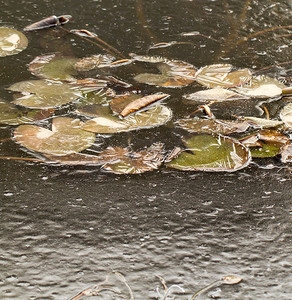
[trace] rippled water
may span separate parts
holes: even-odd
[[[108,272],[115,270],[123,273],[132,289],[136,299],[157,299],[156,287],[162,287],[157,275],[163,277],[168,285],[177,284],[185,289],[185,293],[176,299],[188,299],[194,292],[227,274],[237,274],[244,279],[240,284],[232,286],[222,285],[201,296],[200,300],[218,296],[222,299],[292,299],[291,271],[292,267],[291,182],[291,166],[285,166],[276,159],[257,160],[249,167],[233,174],[199,173],[187,173],[165,169],[138,176],[122,176],[110,175],[91,168],[55,167],[17,161],[0,161],[1,170],[0,241],[0,299],[69,299],[82,290],[103,281]],[[239,67],[260,68],[289,60],[291,56],[291,37],[278,37],[290,31],[277,31],[261,35],[230,50],[235,35],[243,36],[271,27],[291,25],[291,1],[253,1],[245,12],[244,1],[187,0],[165,1],[55,1],[37,0],[24,2],[12,0],[1,5],[0,24],[14,25],[18,29],[48,15],[72,14],[74,19],[66,28],[88,28],[124,53],[134,52],[144,54],[152,43],[166,41],[189,41],[194,45],[182,44],[165,49],[165,55],[189,62],[198,67],[215,62],[229,62]],[[0,79],[0,97],[5,98],[11,97],[4,88],[20,80],[34,79],[25,67],[35,56],[57,50],[78,56],[96,53],[96,48],[72,37],[64,39],[55,37],[52,31],[30,34],[30,48],[16,56],[1,58]],[[171,142],[169,135],[170,128],[165,127],[137,133],[133,138],[143,145],[143,140],[162,138]],[[12,142],[2,142],[1,155],[22,156],[22,150]],[[221,44],[203,37],[181,37],[181,32],[197,31],[220,40]],[[178,116],[183,112],[176,100],[181,96],[181,90],[175,90],[170,104]],[[274,70],[278,76],[291,76],[290,64]],[[1,139],[10,136],[11,127],[0,129]],[[126,80],[127,73],[119,76]],[[129,135],[122,135],[117,142]],[[189,86],[184,93],[193,89]],[[256,109],[247,107],[247,111]]]

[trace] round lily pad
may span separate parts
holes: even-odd
[[[259,147],[250,147],[250,150],[252,157],[257,158],[264,158],[273,157],[281,153],[281,148],[282,150],[283,145],[275,143],[265,142],[261,142],[261,146]]]
[[[27,48],[28,44],[28,40],[24,34],[12,28],[6,27],[0,27],[0,57],[2,57],[17,54]]]
[[[243,69],[235,71],[232,71],[233,67],[229,64],[213,64],[215,65],[210,65],[200,68],[196,74],[196,81],[201,84],[210,88],[214,88],[218,87],[227,88],[238,86],[243,84],[247,82],[251,79],[252,75],[249,69]]]
[[[237,141],[227,137],[212,135],[196,135],[187,140],[184,141],[187,151],[182,152],[173,160],[167,163],[167,166],[173,168],[186,171],[213,171],[217,172],[222,171],[230,171],[228,172],[236,171],[245,167],[249,164],[251,157],[249,150],[247,148]]]
[[[264,75],[260,75],[252,78],[249,83],[241,87],[238,87],[234,90],[239,93],[249,97],[262,98],[266,98],[280,96],[282,93],[282,89],[285,88],[285,85],[276,79]]]
[[[81,126],[82,124],[79,119],[75,119],[64,117],[60,117],[53,119],[51,131],[45,128],[34,125],[21,125],[15,129],[14,134],[15,141],[23,146],[31,150],[43,153],[55,155],[66,155],[79,152],[90,147],[95,142],[95,134],[82,130]]]
[[[77,71],[74,69],[74,65],[79,59],[68,57],[64,57],[59,54],[50,54],[48,55],[37,56],[29,65],[29,71],[36,76],[43,78],[52,80],[69,81],[75,81],[75,78],[71,75],[77,75]]]
[[[31,110],[25,109],[21,110],[16,106],[15,105],[8,102],[0,99],[0,124],[16,125],[33,122],[37,120],[42,120],[49,117],[53,114],[53,110]]]
[[[157,63],[157,66],[161,74],[142,73],[134,77],[137,82],[144,83],[151,85],[162,86],[172,88],[184,86],[188,85],[195,81],[196,70],[194,66],[188,63],[182,61],[176,60],[166,60],[165,58],[164,62]]]
[[[97,117],[87,121],[84,124],[83,129],[86,130],[97,133],[115,133],[136,130],[144,128],[149,128],[162,125],[166,123],[171,118],[172,114],[170,109],[163,105],[152,105],[148,110],[140,111],[136,112],[125,118],[121,119],[116,116],[112,115],[111,110],[107,107],[98,106],[92,107],[95,109],[90,113],[83,110],[77,110],[81,113],[86,114],[92,116],[96,115]]]
[[[292,103],[291,103],[287,105],[281,110],[280,115],[280,116],[282,120],[285,124],[287,126],[290,128],[292,128]]]
[[[51,108],[63,105],[76,99],[81,96],[81,92],[77,88],[66,83],[57,82],[46,80],[33,80],[29,81],[24,81],[16,83],[9,87],[8,89],[15,92],[19,92],[23,94],[23,96],[21,96],[12,102],[15,104],[23,106],[30,108]]]
[[[189,132],[204,133],[215,133],[224,135],[228,135],[233,133],[237,133],[244,132],[248,129],[250,125],[246,122],[238,121],[218,120],[214,119],[181,119],[176,122],[177,126],[178,125]]]
[[[232,91],[226,89],[220,88],[214,88],[212,89],[208,89],[185,95],[183,97],[188,100],[199,102],[213,101],[220,102],[226,101],[247,99],[248,98],[244,96]]]

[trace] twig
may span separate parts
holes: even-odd
[[[0,142],[0,143],[8,141],[11,141],[12,140],[11,136],[10,138],[1,139]]]
[[[114,56],[118,55],[119,57],[123,59],[126,58],[122,53],[112,46],[110,45],[106,42],[94,35],[89,38],[86,37],[81,35],[76,32],[69,30],[63,27],[60,27],[60,28],[68,33],[73,34],[83,39],[84,40],[88,41],[97,46],[101,49]],[[101,44],[97,43],[91,39],[94,39],[104,45],[105,46],[99,45]],[[108,49],[103,46],[109,47],[109,49]],[[109,50],[110,48],[111,50]]]
[[[44,162],[44,160],[40,159],[33,158],[19,157],[2,156],[1,157],[0,155],[0,159],[5,160],[17,160],[24,161],[39,162]]]
[[[270,119],[270,115],[268,110],[266,106],[264,105],[262,105],[263,108],[266,114],[266,119],[269,120]]]

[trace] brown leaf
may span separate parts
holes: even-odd
[[[279,143],[285,145],[290,143],[290,139],[287,136],[276,130],[272,130],[264,129],[266,130],[261,130],[259,133],[259,139],[264,141],[266,142],[275,143]]]
[[[149,95],[138,99],[128,104],[120,113],[121,116],[125,117],[131,113],[139,110],[149,105],[150,104],[167,97],[170,95],[161,93],[157,93],[155,94]]]
[[[141,98],[141,95],[137,94],[129,93],[124,93],[126,94],[119,95],[113,98],[110,104],[110,107],[112,111],[118,114],[120,114],[126,106],[136,100]]]
[[[36,30],[43,29],[60,25],[62,25],[68,22],[73,17],[70,15],[65,15],[57,17],[58,16],[53,15],[53,16],[48,17],[32,24],[24,28],[24,31],[31,31]]]

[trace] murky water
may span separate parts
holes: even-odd
[[[84,289],[103,281],[108,272],[115,270],[123,273],[132,289],[136,299],[157,299],[156,287],[162,287],[157,275],[163,277],[168,285],[177,284],[186,290],[176,299],[188,299],[194,292],[227,274],[237,274],[244,279],[239,285],[222,285],[199,297],[203,299],[219,297],[223,299],[292,299],[291,271],[292,267],[291,183],[292,175],[290,166],[285,166],[276,159],[257,160],[249,167],[233,174],[199,173],[187,173],[164,169],[137,176],[122,176],[110,175],[91,168],[55,167],[26,162],[1,160],[0,249],[0,299],[68,299]],[[198,67],[215,62],[230,62],[236,66],[256,69],[291,60],[291,37],[279,37],[292,31],[285,30],[262,34],[231,50],[234,36],[243,36],[272,27],[290,25],[292,1],[252,1],[250,6],[244,7],[249,1],[190,0],[160,1],[125,0],[119,1],[57,1],[35,0],[26,2],[11,0],[1,4],[0,25],[13,25],[18,29],[51,14],[71,14],[75,19],[66,28],[88,28],[126,54],[130,52],[145,54],[150,45],[157,42],[181,41],[194,43],[177,45],[163,50],[150,52],[184,60]],[[1,58],[0,79],[0,98],[12,99],[4,88],[15,82],[35,78],[26,70],[26,65],[37,55],[58,51],[80,57],[98,51],[94,46],[71,36],[58,38],[55,31],[29,34],[30,47],[19,55]],[[169,134],[172,128],[162,127],[150,131],[146,130],[132,135],[135,142],[142,144],[146,140],[162,138],[170,143],[173,138]],[[23,156],[23,151],[12,142],[2,142],[0,155]],[[171,92],[173,96],[169,104],[179,116],[183,111],[178,100],[182,92],[178,89]],[[200,36],[182,37],[180,33],[196,31],[216,39],[221,43]],[[289,64],[274,70],[280,76],[292,76]],[[9,137],[12,129],[3,126],[0,130],[1,139]],[[183,93],[195,90],[196,86],[184,88]],[[127,138],[126,134],[116,138],[117,143]],[[121,72],[118,76],[126,80],[129,75]],[[231,107],[235,114],[239,107]],[[257,111],[247,106],[246,110]]]

